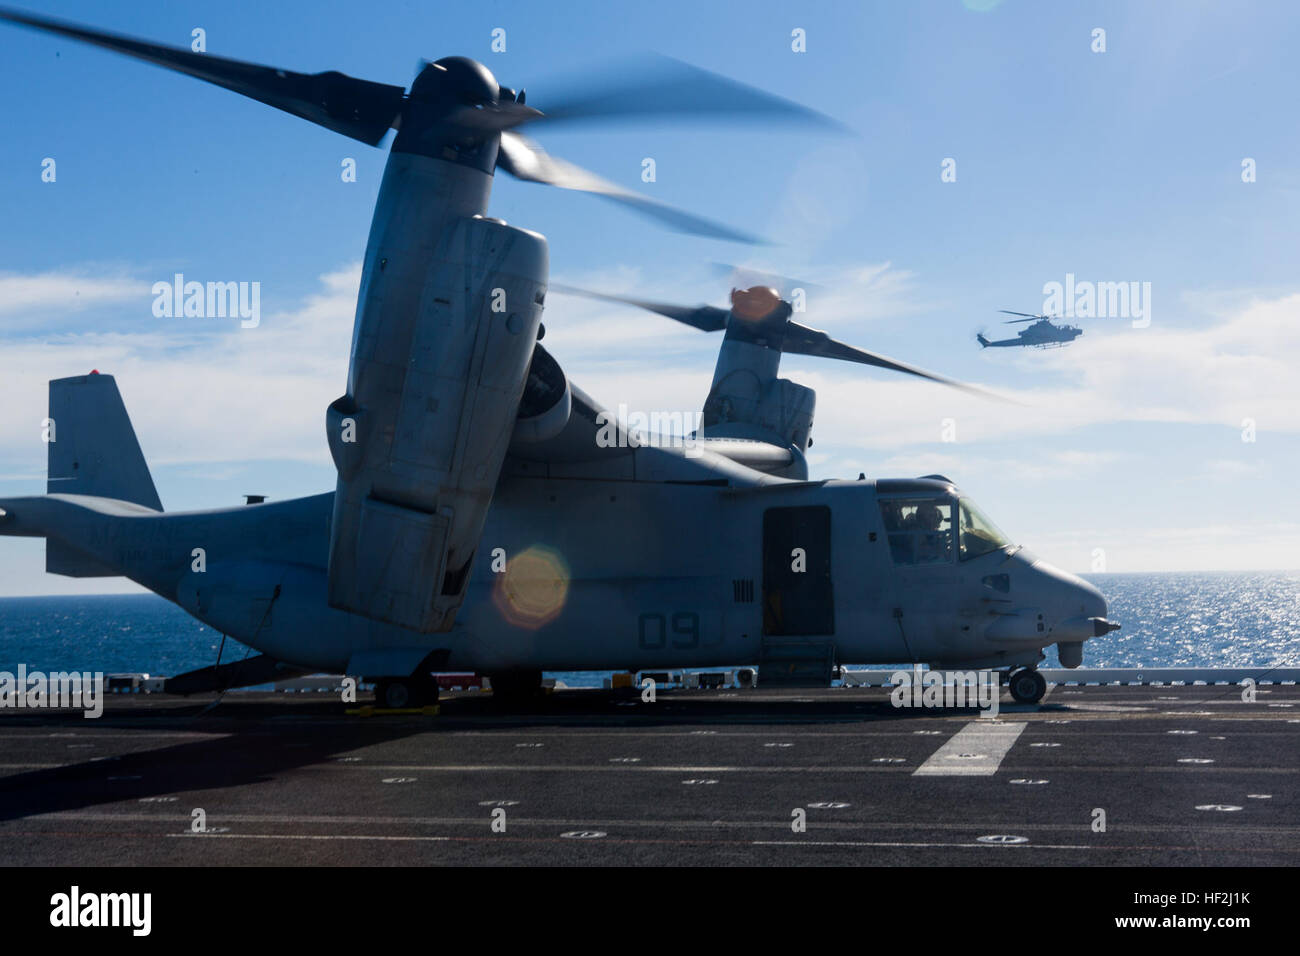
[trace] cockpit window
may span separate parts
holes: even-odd
[[[959,538],[959,551],[961,560],[967,560],[1009,546],[1011,542],[974,504],[969,498],[961,498],[959,504],[960,521]]]
[[[909,566],[951,563],[953,559],[952,524],[953,501],[947,498],[901,498],[879,500],[882,518],[889,541],[891,557],[896,565]]]

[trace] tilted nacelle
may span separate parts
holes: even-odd
[[[808,447],[815,408],[815,390],[777,377],[787,325],[793,309],[773,288],[757,287],[732,291],[732,304],[709,393],[704,404],[701,435],[712,437],[732,437],[774,441],[805,451]]]
[[[350,378],[354,390],[331,405],[327,417],[330,447],[339,473],[331,530],[329,574],[329,605],[420,632],[448,630],[463,597],[471,564],[520,407],[543,308],[548,263],[547,248],[542,236],[477,216],[458,220],[437,247],[413,313],[384,306],[386,299],[410,298],[411,289],[385,290],[382,263],[362,301]]]
[[[809,447],[815,406],[815,391],[786,379],[777,378],[762,382],[744,371],[732,373],[716,382],[705,403],[701,434],[708,437],[727,437],[776,440],[785,445],[792,445],[802,452]]]

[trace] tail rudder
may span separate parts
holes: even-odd
[[[981,346],[987,348],[991,344],[989,340],[981,333],[977,333],[977,340]]]
[[[88,375],[51,380],[49,384],[49,405],[47,493],[92,495],[135,503],[159,511],[163,510],[160,499],[113,376],[93,372]]]

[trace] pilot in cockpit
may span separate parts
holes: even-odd
[[[928,502],[920,505],[914,515],[916,530],[923,532],[919,537],[917,552],[918,563],[926,563],[950,560],[950,535],[940,531],[944,518],[937,505]]]

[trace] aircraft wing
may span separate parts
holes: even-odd
[[[572,469],[585,473],[593,469],[601,477],[633,477],[634,440],[615,415],[570,381],[547,351],[537,344],[525,394],[507,455],[505,472],[551,476]],[[548,388],[541,401],[528,408],[530,396],[534,398]]]
[[[806,477],[806,462],[790,448],[772,442],[728,436],[698,437],[695,442],[696,454],[687,457],[684,465],[669,465],[669,461],[681,462],[681,458],[655,458],[655,465],[635,456],[636,440],[611,412],[569,380],[549,353],[538,343],[518,419],[502,474],[550,477],[661,480],[669,477],[664,468],[674,467],[673,474],[697,479],[706,471],[713,472],[730,462],[764,473]],[[550,414],[560,416],[548,428],[544,423]],[[542,423],[540,433],[534,423]]]

